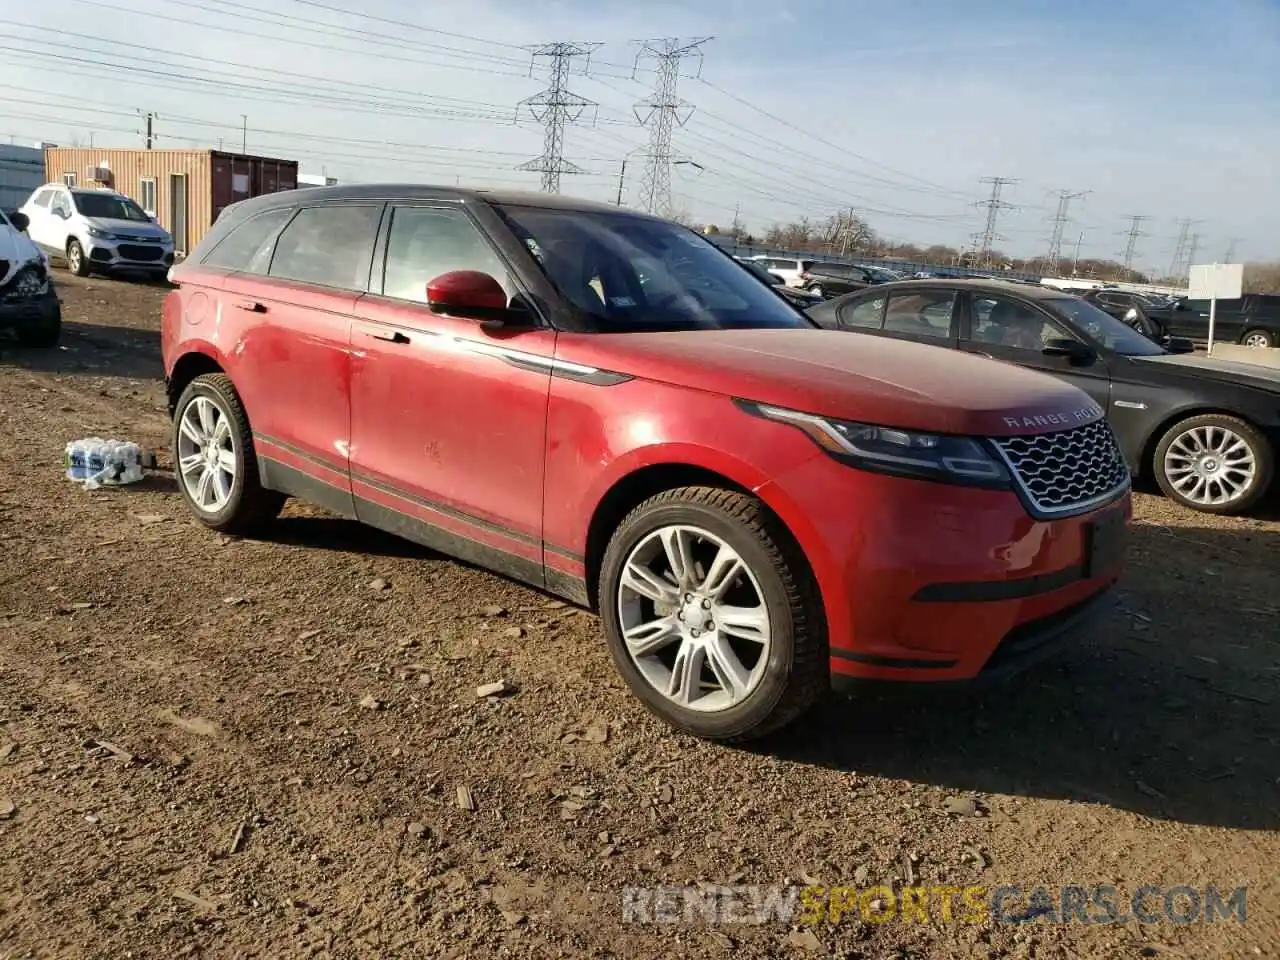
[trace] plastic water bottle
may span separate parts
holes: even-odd
[[[86,441],[74,441],[66,445],[65,452],[66,475],[71,481],[82,482],[88,478]]]
[[[142,449],[135,443],[113,439],[107,440],[97,437],[92,437],[67,444],[66,452],[67,477],[82,484],[88,491],[106,485],[124,485],[137,482],[144,478]]]

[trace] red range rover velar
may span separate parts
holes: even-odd
[[[365,185],[282,192],[227,207],[191,256],[173,270],[163,316],[163,348],[179,486],[194,515],[211,528],[241,535],[272,521],[292,495],[598,610],[607,647],[630,688],[653,711],[679,730],[724,741],[758,736],[788,723],[834,682],[862,678],[928,683],[1001,676],[1079,634],[1120,574],[1130,505],[1130,475],[1101,409],[1070,384],[1002,363],[918,344],[819,330],[768,285],[703,237],[675,223],[612,207],[548,196],[397,185]]]

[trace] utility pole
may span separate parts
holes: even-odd
[[[145,149],[149,150],[153,149],[153,142],[154,138],[153,123],[155,116],[153,112],[148,112],[144,114],[138,109],[138,114],[142,115],[145,121],[145,131],[144,135],[145,145]]]
[[[1142,223],[1150,218],[1144,215],[1127,215],[1126,219],[1130,220],[1131,224],[1127,237],[1127,243],[1123,258],[1123,266],[1126,276],[1132,273],[1132,265],[1135,255],[1137,240],[1144,235],[1140,228]]]
[[[623,196],[623,190],[625,174],[628,161],[625,157],[621,162],[618,182],[616,206],[622,206]]]
[[[1068,212],[1070,201],[1086,197],[1089,191],[1073,192],[1061,189],[1058,193],[1058,203],[1057,210],[1053,218],[1053,230],[1046,258],[1047,266],[1050,271],[1057,271],[1060,267],[1060,262],[1062,258],[1062,244],[1065,227],[1069,220]]]
[[[1081,245],[1082,247],[1083,235],[1083,231],[1079,233],[1075,246],[1073,261],[1072,274],[1073,277],[1078,276],[1078,267]]]
[[[981,233],[973,235],[976,251],[981,262],[990,268],[992,249],[996,241],[1005,239],[997,234],[996,229],[997,219],[1000,211],[1016,209],[1013,205],[1001,201],[1001,194],[1004,187],[1016,184],[1018,180],[1002,177],[981,178],[980,182],[991,184],[992,189],[989,199],[975,202],[974,206],[987,208],[987,217],[984,229]]]
[[[700,74],[702,58],[701,46],[713,38],[705,37],[683,42],[675,38],[645,41],[637,55],[633,80],[641,59],[648,57],[657,61],[657,77],[651,98],[637,104],[634,109],[637,120],[649,129],[649,147],[641,189],[641,207],[651,213],[666,217],[671,211],[672,134],[676,125],[683,126],[692,114],[694,106],[678,98],[677,91],[681,60],[697,56]]]
[[[561,174],[582,174],[582,168],[564,159],[565,126],[579,119],[588,108],[594,108],[599,105],[568,90],[568,79],[573,60],[580,57],[586,61],[599,43],[580,43],[558,42],[527,47],[531,54],[530,76],[538,58],[547,58],[550,62],[549,84],[542,92],[521,101],[517,106],[517,118],[521,107],[526,107],[533,118],[544,126],[544,146],[540,156],[517,166],[517,170],[541,173],[541,190],[551,194],[559,194]]]
[[[247,115],[242,114],[242,155],[247,155]]]

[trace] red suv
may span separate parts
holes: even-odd
[[[922,345],[819,330],[764,282],[695,232],[652,216],[547,195],[363,185],[271,194],[229,206],[189,259],[175,268],[163,315],[163,349],[179,486],[194,515],[214,530],[243,533],[271,520],[292,495],[599,610],[616,668],[648,707],[678,729],[725,741],[761,735],[793,719],[830,684],[856,678],[938,682],[1008,674],[1086,621],[1120,574],[1130,503],[1128,470],[1101,410],[1074,386],[1014,366]]]

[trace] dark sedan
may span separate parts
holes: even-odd
[[[1177,353],[1156,343],[1091,304],[1055,289],[995,281],[930,279],[887,284],[819,304],[806,311],[822,327],[910,340],[987,356],[1052,374],[1079,386],[1106,410],[1134,475],[1152,475],[1166,495],[1195,510],[1224,514],[1245,512],[1265,496],[1273,478],[1275,450],[1280,441],[1280,374],[1264,367],[1191,355],[1189,341],[1170,341]]]

